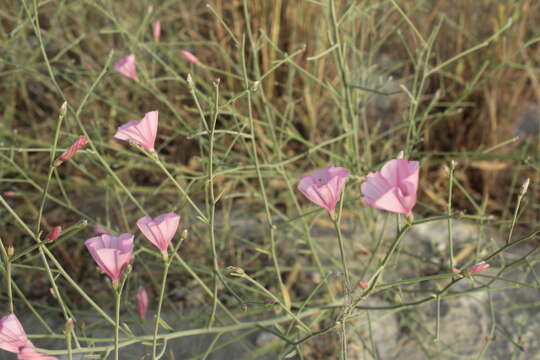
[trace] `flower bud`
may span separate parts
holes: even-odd
[[[457,268],[453,268],[452,271],[452,273],[457,274],[461,273],[461,270]]]
[[[369,286],[368,282],[362,280],[358,282],[358,286],[363,289],[365,289]]]
[[[528,177],[522,185],[521,190],[521,196],[522,196],[526,193],[529,186],[530,180]]]
[[[70,148],[63,152],[55,161],[53,165],[56,167],[60,166],[62,163],[72,158],[76,153],[79,150],[83,147],[88,144],[88,139],[84,136],[80,136],[73,144]]]
[[[243,277],[245,274],[244,270],[239,267],[235,266],[230,266],[226,268],[226,271],[229,276]]]
[[[47,242],[52,242],[56,240],[59,236],[62,230],[62,227],[60,226],[55,226],[51,231],[46,237],[45,240]]]
[[[12,257],[14,254],[14,247],[12,245],[8,245],[7,248],[7,253],[8,257]]]
[[[486,263],[482,262],[468,268],[467,271],[470,274],[475,274],[483,271],[490,267],[490,265]]]

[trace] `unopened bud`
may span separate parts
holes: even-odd
[[[244,270],[239,267],[235,266],[230,266],[226,268],[226,271],[230,276],[243,277],[245,274]]]
[[[358,282],[358,286],[363,289],[365,289],[369,286],[368,282],[362,280]]]
[[[253,91],[257,91],[260,84],[260,81],[255,81],[250,84],[250,90]]]
[[[242,312],[247,312],[248,308],[247,303],[246,305],[245,303],[241,305],[241,308]]]
[[[437,89],[434,95],[435,98],[439,98],[441,94],[441,90],[439,89]]]
[[[457,274],[461,273],[461,270],[457,268],[453,268],[452,271],[452,273]]]
[[[46,237],[45,240],[47,242],[52,242],[56,240],[59,236],[62,230],[62,227],[60,226],[55,226],[51,231]]]
[[[402,159],[404,156],[404,152],[403,150],[399,152],[397,156],[398,159]]]
[[[470,274],[475,274],[483,271],[490,267],[491,266],[487,263],[481,262],[483,263],[481,263],[474,265],[467,269],[467,272]]]
[[[74,322],[72,318],[68,318],[66,322],[66,329],[67,331],[71,331],[72,330],[74,326]]]
[[[521,195],[523,196],[527,191],[529,186],[530,180],[528,177],[522,185],[521,188]]]
[[[14,191],[6,191],[2,194],[6,197],[14,197],[16,196],[16,192]]]
[[[191,74],[188,74],[186,80],[189,86],[192,87],[194,86],[194,84]]]
[[[63,152],[55,161],[53,165],[56,167],[60,166],[62,163],[72,158],[76,153],[79,150],[83,147],[88,144],[88,141],[85,136],[80,136],[73,144],[70,148]]]
[[[186,239],[187,239],[189,233],[187,229],[184,229],[181,234],[181,238],[185,240]]]
[[[12,245],[8,245],[7,248],[7,253],[8,257],[12,257],[14,254],[14,247]]]
[[[64,117],[67,111],[67,102],[65,102],[61,105],[60,112],[60,116],[63,117]]]
[[[157,40],[161,39],[160,38],[161,32],[161,24],[160,20],[156,20],[153,24],[153,37]]]
[[[53,289],[55,288],[50,288],[50,294],[55,298],[57,298],[57,295],[55,290]]]

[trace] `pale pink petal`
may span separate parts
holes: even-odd
[[[363,202],[369,206],[379,209],[406,215],[411,214],[413,208],[416,203],[416,195],[418,186],[419,172],[419,162],[415,161],[409,161],[402,158],[398,158],[389,161],[377,172],[368,174],[364,182],[361,186],[361,191],[364,197]]]
[[[158,126],[158,111],[152,111],[147,113],[146,113],[143,119],[131,121],[119,127],[114,137],[121,140],[128,141],[133,141],[149,151],[154,151],[154,144],[156,139]]]
[[[113,67],[114,70],[129,78],[136,80],[137,79],[137,75],[135,61],[135,55],[133,54],[129,54],[116,62]]]
[[[311,201],[317,205],[326,209],[331,214],[333,214],[335,210],[337,201],[339,201],[340,196],[350,173],[347,169],[333,166],[329,166],[318,170],[301,178],[297,188],[301,192]]]
[[[119,280],[123,271],[131,260],[133,251],[133,235],[125,233],[117,237],[108,234],[104,234],[100,236],[91,238],[85,241],[85,244],[88,250],[100,269],[108,275],[111,279],[114,282]]]
[[[147,216],[141,218],[137,221],[137,225],[146,238],[163,252],[166,252],[169,244],[176,232],[180,221],[180,216],[172,212],[163,214],[153,219]]]
[[[16,353],[20,348],[26,344],[28,340],[26,336],[25,332],[16,316],[14,314],[10,314],[5,316],[0,319],[0,349],[10,352]]]
[[[24,347],[20,349],[17,359],[20,360],[58,360],[56,357],[50,356],[43,354],[39,353],[31,343]]]

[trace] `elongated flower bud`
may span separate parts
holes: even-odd
[[[85,136],[80,136],[76,142],[68,149],[65,151],[55,160],[54,165],[56,167],[60,166],[62,163],[70,159],[74,156],[76,152],[89,143]]]
[[[52,242],[58,238],[62,230],[62,228],[61,226],[57,226],[53,228],[46,237],[45,240],[48,242]]]

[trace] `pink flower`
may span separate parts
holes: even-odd
[[[137,75],[135,61],[135,55],[133,54],[129,54],[116,62],[113,67],[114,70],[129,78],[136,80],[137,79]]]
[[[467,272],[470,274],[475,274],[483,271],[490,267],[491,266],[487,263],[482,263],[484,262],[477,264],[472,266],[467,269]]]
[[[308,199],[317,205],[326,209],[330,215],[334,214],[337,202],[343,189],[348,177],[350,174],[349,170],[339,167],[329,166],[318,170],[313,173],[302,177],[298,185],[298,190],[302,192]]]
[[[62,228],[61,226],[57,226],[53,228],[46,237],[46,240],[51,242],[57,239],[59,236],[62,230]]]
[[[399,157],[386,163],[380,171],[368,174],[365,181],[361,186],[361,191],[364,196],[363,201],[366,204],[374,208],[406,215],[410,215],[416,202],[416,196],[419,178],[419,161],[409,161]]]
[[[137,221],[137,225],[146,238],[160,250],[165,258],[167,257],[167,252],[168,246],[175,234],[179,225],[181,216],[173,212],[168,212],[170,213],[163,214],[153,219],[148,216],[142,217]]]
[[[152,111],[145,114],[144,118],[140,120],[134,120],[120,126],[114,136],[115,138],[126,141],[133,141],[149,151],[154,151],[154,145],[157,134],[158,122],[158,111]]]
[[[200,60],[194,55],[191,52],[184,50],[181,51],[182,55],[186,58],[186,60],[194,64],[199,64],[200,62]]]
[[[358,284],[360,288],[365,289],[369,286],[368,282],[361,280],[363,281],[359,281]]]
[[[129,263],[132,257],[133,249],[133,234],[125,233],[117,237],[112,235],[104,234],[100,236],[91,238],[85,241],[85,244],[88,250],[100,269],[110,277],[115,287],[117,285],[123,271]]]
[[[157,40],[161,39],[160,38],[161,32],[161,24],[160,20],[156,20],[153,24],[153,37]]]
[[[8,314],[0,319],[0,349],[17,354],[19,360],[57,360],[57,358],[41,354],[35,349],[33,344],[29,341],[21,324],[14,314]]]
[[[56,168],[64,162],[67,161],[73,157],[80,149],[88,144],[88,139],[84,136],[80,136],[71,146],[70,148],[65,151],[55,160],[54,165]]]
[[[452,273],[457,274],[461,273],[461,270],[457,268],[452,268]]]
[[[144,320],[146,316],[148,305],[148,296],[147,292],[144,287],[140,287],[136,295],[138,312],[141,319],[142,320]]]

